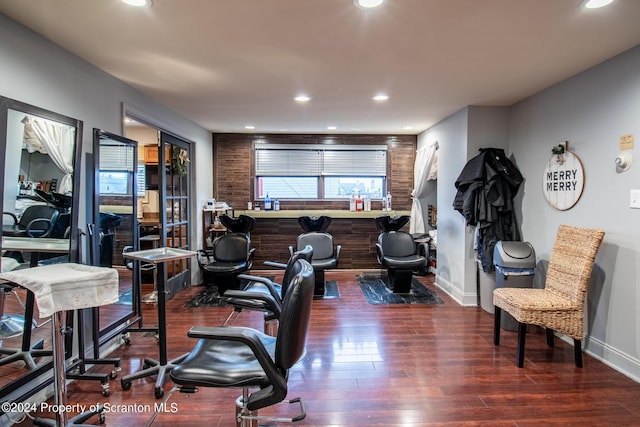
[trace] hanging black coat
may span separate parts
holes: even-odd
[[[493,250],[496,243],[500,240],[520,240],[513,207],[513,200],[523,180],[522,175],[513,163],[506,157],[503,149],[493,148],[480,149],[480,154],[468,161],[455,183],[457,193],[454,200],[453,207],[463,215],[467,225],[478,226],[477,247],[478,254],[485,272],[493,270]]]

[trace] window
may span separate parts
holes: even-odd
[[[132,167],[134,160],[134,153],[135,147],[126,145],[106,145],[101,145],[100,155],[99,188],[100,194],[117,195],[128,195],[132,193],[134,182],[134,171]]]
[[[99,173],[99,188],[100,194],[107,195],[128,195],[131,193],[130,189],[129,172],[123,171],[105,171],[101,170]]]
[[[368,196],[373,199],[380,199],[386,192],[386,179],[387,157],[386,146],[352,145],[333,146],[302,144],[296,145],[282,144],[284,145],[273,144],[266,147],[257,147],[255,153],[255,161],[257,188],[257,198],[263,198],[268,194],[271,198],[298,199],[333,199],[348,198],[355,193]]]

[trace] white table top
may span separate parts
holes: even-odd
[[[176,248],[162,247],[164,248],[157,248],[123,253],[123,257],[154,264],[193,257],[197,255],[197,252]]]
[[[1,273],[0,279],[17,284],[33,292],[41,317],[47,317],[56,312],[68,310],[96,307],[117,302],[119,298],[118,293],[119,276],[117,270],[110,268],[89,266],[72,263],[60,263]]]
[[[33,252],[62,253],[68,253],[70,250],[70,239],[46,238],[16,237],[6,236],[2,236],[2,250],[7,250]]]

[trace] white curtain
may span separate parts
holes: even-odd
[[[410,229],[410,234],[425,234],[427,231],[422,206],[421,198],[424,197],[427,190],[427,182],[429,175],[436,153],[438,146],[438,142],[434,142],[426,147],[423,147],[417,151],[414,167],[414,188],[412,192],[413,199],[411,212]]]
[[[23,121],[25,128],[25,143],[28,138],[32,140],[34,135],[41,147],[38,151],[49,155],[53,162],[64,174],[61,180],[58,184],[56,192],[63,194],[71,192],[72,188],[73,161],[75,141],[75,128],[45,119],[27,116]]]

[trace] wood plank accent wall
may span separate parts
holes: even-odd
[[[411,192],[413,188],[413,168],[417,144],[417,137],[413,135],[309,135],[275,134],[260,135],[252,134],[213,134],[214,147],[213,156],[214,197],[218,200],[226,202],[231,206],[241,210],[246,209],[247,202],[254,200],[255,175],[254,164],[254,152],[255,144],[304,144],[387,145],[387,186],[393,197],[393,208],[400,210],[411,210]],[[376,268],[375,253],[375,243],[378,233],[373,220],[355,219],[335,219],[328,231],[333,234],[336,242],[344,245],[339,268]],[[264,260],[284,262],[288,259],[288,245],[295,245],[295,239],[301,231],[296,220],[286,219],[271,219],[273,220],[258,221],[252,235],[256,253],[255,267],[260,268]],[[348,201],[324,200],[292,200],[280,199],[280,210],[321,209],[348,209]],[[380,201],[373,200],[371,210],[379,210],[381,206]]]

